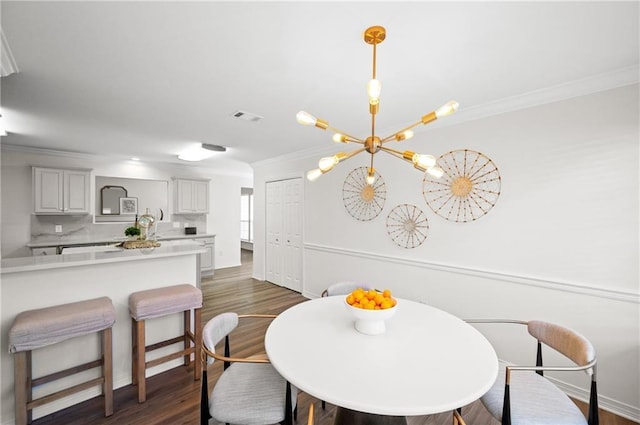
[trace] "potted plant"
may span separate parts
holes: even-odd
[[[131,227],[126,228],[124,232],[125,236],[127,236],[132,240],[138,239],[139,235],[140,237],[141,232],[139,228],[134,226],[129,226]]]

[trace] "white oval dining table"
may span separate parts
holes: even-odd
[[[482,334],[462,320],[442,310],[414,301],[399,299],[397,313],[386,322],[386,331],[379,335],[363,335],[354,328],[354,321],[341,295],[310,300],[289,308],[272,321],[265,335],[265,348],[270,361],[280,374],[299,389],[338,407],[335,419],[335,424],[406,424],[406,416],[434,414],[460,408],[480,398],[494,383],[498,370],[497,356],[492,346]]]

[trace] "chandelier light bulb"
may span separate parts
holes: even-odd
[[[304,111],[299,111],[296,115],[296,119],[299,124],[306,125],[315,125],[317,121],[317,118],[310,114]]]
[[[381,82],[376,79],[371,79],[367,85],[367,92],[370,100],[370,104],[378,104],[381,92]]]
[[[457,111],[457,110],[459,106],[458,102],[457,102],[453,100],[448,102],[440,107],[435,111],[436,116],[439,118],[449,115]]]
[[[339,163],[339,159],[337,155],[330,157],[324,157],[319,160],[318,166],[320,170],[324,173],[330,171],[333,167]]]
[[[348,143],[347,139],[346,141],[346,136],[339,133],[335,133],[332,138],[334,142],[339,143]]]
[[[415,153],[412,158],[412,162],[416,165],[422,168],[430,169],[436,165],[436,161],[435,157],[431,155],[419,154]]]
[[[312,182],[318,179],[323,173],[320,169],[314,169],[309,171],[308,171],[306,175],[307,179],[308,180]]]
[[[430,167],[432,168],[428,168],[426,172],[433,177],[438,179],[442,177],[444,174],[444,170],[439,167]]]
[[[406,131],[399,133],[396,134],[395,137],[397,141],[401,141],[410,139],[411,138],[414,136],[414,132],[410,130],[406,130]]]
[[[375,176],[374,171],[373,169],[369,169],[369,172],[367,177],[366,178],[366,183],[369,185],[373,185],[375,181]]]

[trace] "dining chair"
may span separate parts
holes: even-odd
[[[481,399],[482,403],[493,416],[504,425],[537,424],[562,425],[599,425],[596,374],[596,364],[597,360],[595,350],[590,341],[575,331],[559,325],[542,321],[525,321],[494,319],[469,319],[467,323],[501,323],[526,325],[530,335],[537,339],[537,357],[535,366],[530,366],[506,364],[501,366],[496,382]],[[554,384],[544,376],[544,371],[585,371],[591,378],[589,409],[587,419],[572,400]],[[543,345],[548,347],[562,354],[573,362],[576,366],[544,366],[542,356]]]
[[[232,357],[229,336],[238,326],[241,319],[251,318],[262,319],[274,319],[275,315],[248,314],[243,316],[232,312],[228,312],[217,315],[206,323],[203,329],[203,372],[201,402],[201,425],[208,425],[210,418],[228,424],[273,424],[292,425],[297,412],[297,389],[282,377],[273,367],[264,353],[246,357]],[[207,366],[216,360],[223,361],[223,371],[209,395],[207,379]],[[224,339],[224,354],[216,353],[216,346]]]
[[[342,281],[333,284],[328,287],[321,293],[321,297],[341,295],[347,295],[356,289],[360,288],[368,290],[373,289],[370,285],[364,284],[360,284],[355,282],[349,281]]]

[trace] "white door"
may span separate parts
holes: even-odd
[[[299,292],[302,290],[302,179],[292,179],[266,183],[266,280]]]
[[[302,268],[302,239],[301,235],[302,225],[301,221],[302,213],[302,179],[293,179],[284,181],[283,208],[283,277],[283,286],[298,292],[302,292],[301,274]]]
[[[267,281],[281,285],[282,277],[281,269],[282,257],[282,245],[281,241],[282,237],[282,182],[269,182],[266,186],[266,241],[267,245],[266,250],[266,279]]]

